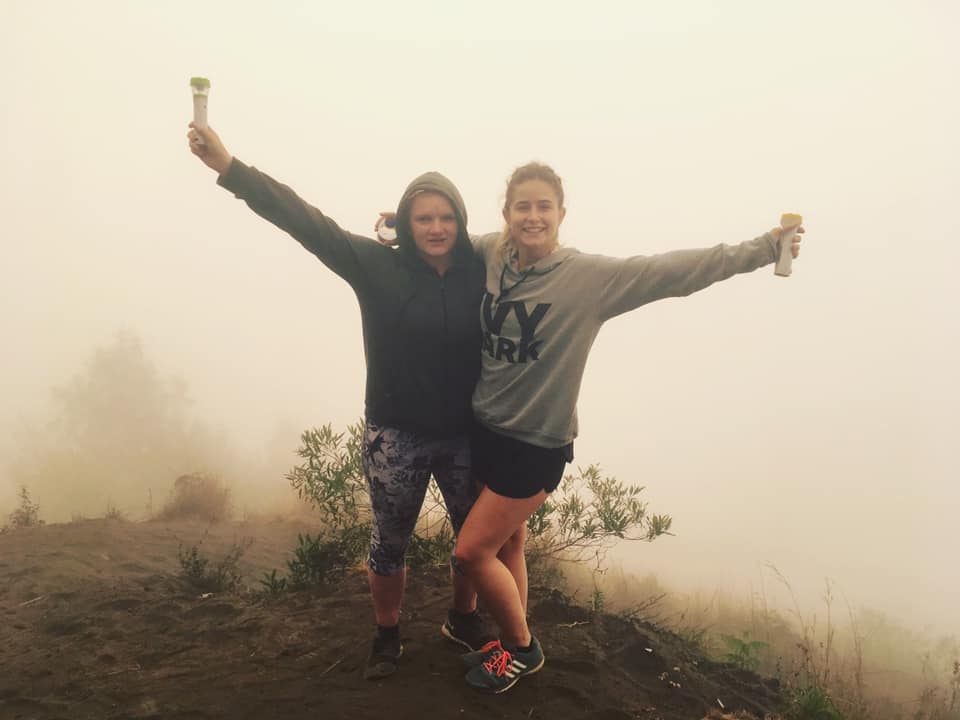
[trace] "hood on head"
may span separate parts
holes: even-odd
[[[403,194],[397,208],[397,241],[400,251],[413,257],[417,256],[417,251],[414,243],[410,226],[410,210],[413,198],[421,192],[432,192],[441,194],[449,200],[457,216],[458,224],[458,236],[453,252],[455,259],[473,253],[467,229],[467,211],[463,200],[456,186],[447,178],[438,172],[430,171],[419,176],[410,183]]]

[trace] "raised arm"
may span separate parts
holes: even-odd
[[[320,211],[303,200],[291,189],[253,167],[247,166],[228,152],[216,132],[209,128],[197,128],[191,122],[189,135],[191,152],[218,174],[217,183],[245,202],[254,212],[291,235],[333,271],[354,285],[369,274],[370,262],[385,250],[373,240],[346,232]]]
[[[710,248],[678,250],[650,256],[640,256],[618,259],[595,256],[600,286],[598,290],[599,312],[604,320],[660,299],[686,296],[737,274],[750,272],[776,261],[778,256],[781,228],[777,227],[754,239],[735,245],[720,244]],[[794,258],[799,255],[800,233],[805,231],[799,227],[792,241],[791,252]]]

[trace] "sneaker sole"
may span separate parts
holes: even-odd
[[[448,628],[447,624],[445,622],[441,627],[441,634],[453,642],[467,649],[468,652],[473,652],[474,648],[465,641],[455,636]]]
[[[381,655],[370,658],[363,672],[363,676],[365,680],[378,680],[387,678],[397,673],[399,669],[399,662],[403,652],[402,646],[400,652],[396,657],[381,656]]]
[[[363,677],[367,680],[377,680],[386,678],[396,673],[399,669],[399,663],[403,653],[404,649],[401,643],[397,656],[378,655],[380,654],[372,655],[367,659],[367,663],[363,671]]]
[[[545,658],[544,656],[536,667],[517,676],[510,684],[500,688],[479,688],[472,686],[475,689],[488,694],[500,694],[510,689],[519,682],[520,679],[535,674],[541,670],[545,662]]]

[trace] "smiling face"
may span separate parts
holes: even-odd
[[[422,192],[413,198],[410,208],[409,220],[411,233],[418,253],[425,262],[438,269],[445,269],[449,266],[459,230],[457,216],[452,204],[444,195],[432,192]]]
[[[540,179],[531,179],[511,185],[509,198],[503,213],[510,235],[519,253],[521,267],[532,263],[550,254],[558,245],[558,231],[566,212],[556,191],[550,183]]]

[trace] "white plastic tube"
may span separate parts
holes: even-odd
[[[802,218],[799,214],[786,213],[781,216],[780,224],[782,229],[780,240],[780,248],[779,257],[775,266],[775,275],[785,277],[789,277],[792,272],[792,242],[797,230],[800,226],[802,222]]]
[[[193,121],[195,126],[201,128],[207,128],[207,106],[210,87],[210,83],[207,78],[199,77],[192,77],[190,81],[193,97]],[[203,144],[203,140],[201,136],[197,141],[199,144]]]

